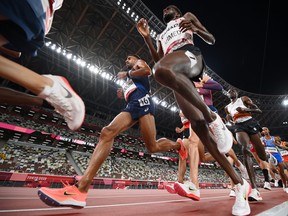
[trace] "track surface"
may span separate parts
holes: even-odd
[[[60,208],[54,208],[47,206],[41,202],[37,195],[37,189],[30,188],[0,187],[0,216],[9,216],[66,216],[113,216],[147,216],[170,216],[174,215],[181,216],[195,215],[199,216],[216,215],[226,216],[231,215],[232,206],[235,200],[227,195],[231,192],[227,189],[205,189],[201,190],[201,200],[197,202],[180,196],[176,194],[170,194],[164,190],[121,190],[90,189],[88,196],[87,205],[84,209]],[[251,211],[251,215],[255,215],[267,210],[288,200],[288,194],[284,192],[282,188],[273,188],[272,191],[260,190],[263,201],[259,202],[250,202]]]

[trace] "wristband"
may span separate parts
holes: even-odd
[[[127,77],[130,78],[131,78],[131,74],[132,70],[129,70],[127,73]]]

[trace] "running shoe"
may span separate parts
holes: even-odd
[[[173,194],[177,193],[176,192],[174,188],[174,184],[166,184],[164,187],[169,193]]]
[[[216,112],[216,119],[208,125],[214,135],[217,146],[218,149],[220,153],[226,153],[231,149],[233,142],[233,138],[231,133],[227,128],[220,117]]]
[[[179,155],[180,156],[182,160],[186,160],[188,156],[188,152],[185,148],[181,138],[178,138],[176,142],[178,142],[181,146],[180,150],[178,151]]]
[[[239,182],[236,186],[235,184],[235,189],[236,197],[235,202],[232,208],[232,214],[236,216],[238,216],[249,215],[251,212],[250,205],[249,207],[248,197],[251,191],[251,187],[248,182],[244,179],[243,180],[243,184],[242,186]]]
[[[274,187],[279,187],[278,180],[275,180],[274,183]]]
[[[236,168],[238,168],[240,172],[242,177],[247,180],[249,179],[249,177],[246,167],[239,161],[241,165],[238,167]]]
[[[271,187],[270,182],[264,182],[264,187],[263,188],[267,190],[271,190]]]
[[[79,191],[77,187],[74,185],[65,185],[64,183],[64,188],[57,189],[53,189],[45,187],[40,188],[38,191],[38,195],[41,201],[42,201],[49,206],[59,207],[63,206],[75,208],[82,208],[86,206],[87,193],[83,193]]]
[[[261,196],[259,191],[255,188],[253,189],[252,190],[250,194],[249,193],[248,201],[262,201],[263,200]]]
[[[235,188],[233,188],[230,190],[229,197],[236,197]]]
[[[63,116],[69,128],[74,131],[80,128],[84,120],[85,114],[85,107],[84,103],[81,98],[77,95],[70,85],[68,81],[63,77],[59,76],[47,75],[42,75],[51,79],[52,79],[54,83],[52,87],[48,87],[46,86],[44,90],[38,96],[44,99],[50,103],[54,107],[56,112],[57,112]]]
[[[198,201],[200,200],[200,190],[196,188],[196,186],[191,182],[186,182],[183,184],[179,182],[175,182],[174,185],[174,189],[178,195],[189,198],[193,200]]]

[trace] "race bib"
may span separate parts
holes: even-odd
[[[271,153],[278,153],[278,151],[276,147],[267,147],[264,149]]]
[[[285,150],[280,152],[281,156],[288,156],[288,151]]]
[[[149,101],[150,96],[148,95],[147,95],[143,97],[138,100],[141,107],[143,106],[150,105],[150,99]]]
[[[122,87],[124,94],[124,95],[126,102],[129,96],[137,87],[132,80],[133,79],[129,79]]]

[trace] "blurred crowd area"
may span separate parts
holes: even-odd
[[[5,140],[5,131],[0,134],[0,171],[23,173],[31,173],[55,175],[82,175],[87,166],[93,150],[97,144],[102,127],[108,124],[113,117],[102,114],[92,116],[86,115],[85,121],[81,129],[77,131],[70,131],[61,117],[48,109],[40,109],[31,107],[9,106],[1,105],[0,122],[34,130],[39,133],[24,136],[20,138],[11,137]],[[96,177],[121,179],[144,180],[151,180],[156,181],[160,178],[164,181],[177,181],[178,159],[178,154],[175,150],[163,153],[151,154],[147,151],[137,128],[132,128],[116,137],[110,156],[104,163]],[[229,183],[229,180],[224,171],[217,163],[212,162],[199,164],[199,182],[224,183]],[[67,138],[68,142],[53,140],[49,143],[42,142],[43,138],[41,136],[46,136],[50,134]],[[257,182],[263,182],[260,169],[256,169],[257,177]],[[80,140],[87,144],[81,144],[70,143],[75,139]],[[188,180],[190,171],[189,166],[184,177]],[[37,138],[30,139],[33,135]],[[173,139],[176,137],[169,137]]]

